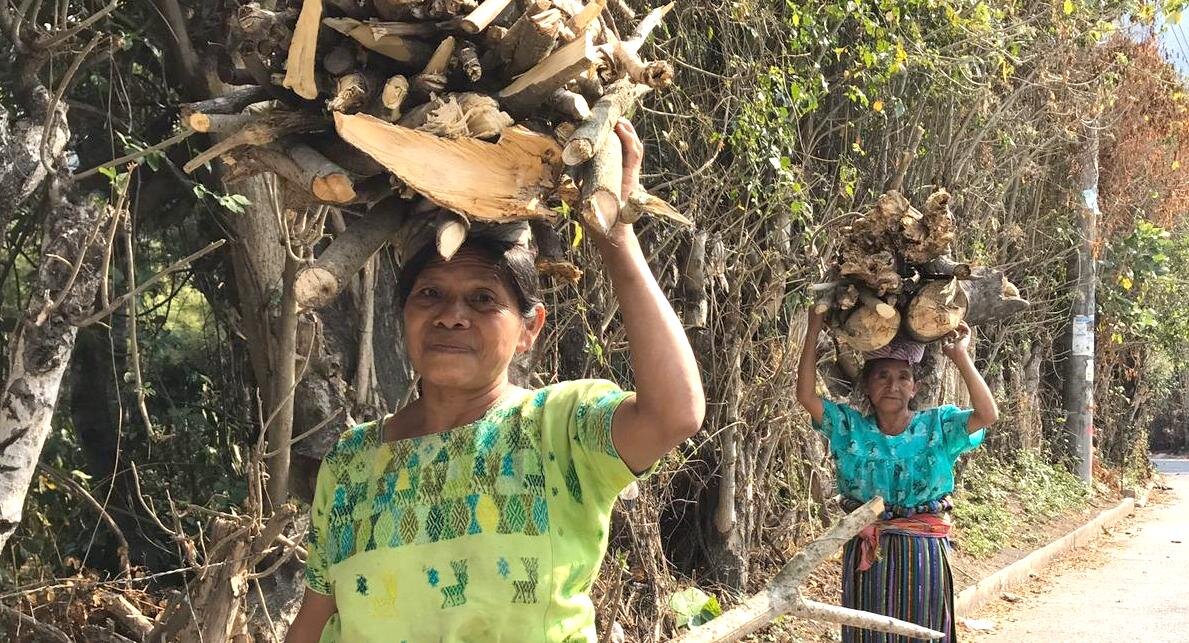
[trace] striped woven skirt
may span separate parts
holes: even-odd
[[[953,582],[948,558],[950,545],[948,538],[927,537],[884,532],[880,536],[880,558],[866,571],[858,571],[860,556],[860,539],[852,538],[844,547],[842,587],[842,606],[885,615],[947,633],[947,637],[939,640],[945,643],[957,643],[954,613]],[[923,641],[919,639],[842,626],[843,643],[905,643]]]

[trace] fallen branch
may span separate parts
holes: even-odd
[[[884,507],[883,499],[876,497],[855,511],[839,520],[827,533],[805,546],[790,560],[765,589],[749,598],[742,604],[678,639],[678,643],[716,643],[728,641],[737,641],[767,625],[781,615],[789,614],[813,620],[839,623],[917,638],[932,639],[943,638],[945,634],[885,616],[808,601],[801,596],[799,587],[812,571],[868,525],[877,520]]]

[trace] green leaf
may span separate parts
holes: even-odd
[[[1072,0],[1064,0],[1063,10],[1065,15],[1071,15],[1075,10],[1075,6]]]
[[[690,588],[673,594],[669,598],[669,606],[675,613],[678,627],[697,627],[721,615],[722,609],[716,597],[709,595],[697,588]]]

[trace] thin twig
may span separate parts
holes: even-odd
[[[104,309],[76,324],[79,328],[88,326],[108,316],[120,308],[127,299],[138,295],[155,284],[169,274],[187,266],[194,261],[217,249],[227,242],[223,238],[209,244],[202,249],[174,263],[155,275],[133,290],[119,297]]]
[[[86,29],[111,13],[118,7],[120,0],[113,0],[109,4],[68,30],[54,34],[50,34],[48,37],[41,39],[36,43],[37,47],[46,50],[51,49]]]
[[[72,179],[77,180],[86,178],[95,174],[104,168],[113,167],[137,160],[152,153],[162,150],[180,142],[197,132],[187,129],[154,145],[112,160],[84,171],[73,174]]]
[[[131,568],[128,554],[130,550],[128,543],[120,527],[103,505],[96,500],[91,493],[80,484],[58,471],[41,463],[37,463],[37,469],[52,478],[59,483],[68,487],[81,496],[96,509],[102,519],[110,528],[119,543],[118,554],[121,566],[126,577],[131,577]]]

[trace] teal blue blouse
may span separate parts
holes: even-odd
[[[864,415],[848,405],[823,400],[824,411],[823,422],[814,426],[827,437],[836,466],[838,493],[865,502],[879,494],[889,506],[914,507],[952,493],[954,486],[953,467],[960,455],[979,446],[984,441],[985,429],[967,434],[967,422],[973,411],[948,405],[917,412],[903,433],[891,437],[880,431],[874,417]]]

